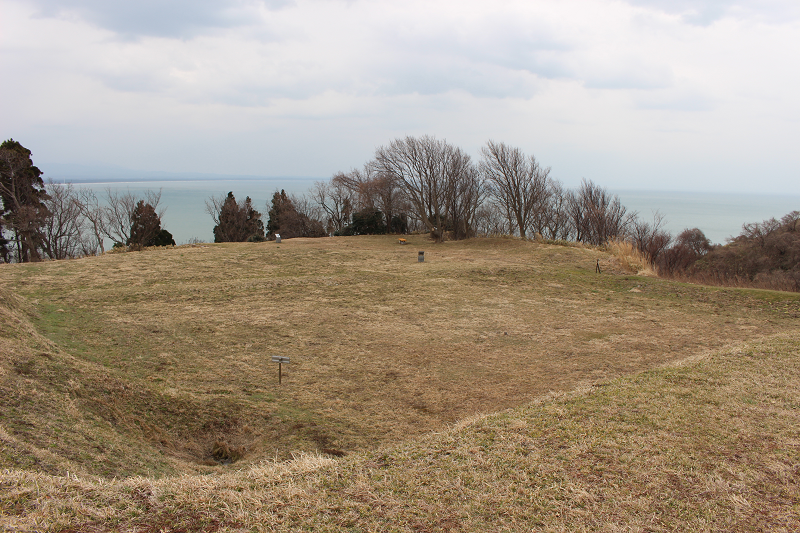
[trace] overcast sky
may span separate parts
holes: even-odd
[[[610,188],[755,192],[800,194],[800,3],[795,0],[631,0],[627,1],[327,0],[0,0],[0,137],[16,139],[33,152],[34,162],[49,176],[62,165],[115,166],[144,171],[197,172],[244,175],[325,177],[364,164],[379,146],[401,136],[430,134],[459,146],[477,158],[486,140],[503,141],[531,153],[567,186],[586,178]]]

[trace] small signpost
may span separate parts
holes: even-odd
[[[273,356],[272,357],[272,362],[277,362],[279,365],[279,384],[281,384],[282,380],[282,364],[289,364],[290,362],[289,357]]]

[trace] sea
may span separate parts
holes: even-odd
[[[641,219],[651,222],[657,213],[663,217],[663,228],[675,235],[688,228],[699,228],[713,243],[722,244],[741,233],[743,224],[763,221],[770,218],[780,218],[791,211],[800,210],[800,195],[771,195],[724,193],[637,190],[608,190],[617,195],[629,212],[635,211]],[[108,189],[120,192],[128,191],[143,196],[146,190],[161,191],[160,208],[166,209],[161,226],[171,232],[177,244],[213,241],[213,221],[206,209],[206,201],[213,197],[225,196],[232,191],[238,201],[249,195],[254,206],[266,218],[273,193],[284,189],[290,195],[306,195],[318,178],[255,178],[251,179],[212,180],[75,182],[73,186],[91,188],[101,199]]]

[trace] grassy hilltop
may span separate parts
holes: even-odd
[[[420,235],[404,247],[391,237],[292,239],[283,243],[202,245],[0,268],[0,527],[13,530],[241,530],[262,529],[446,531],[509,530],[793,530],[800,526],[800,356],[800,294],[703,287],[632,275],[602,251],[507,240],[482,239],[433,245]],[[272,355],[290,356],[280,387]],[[425,250],[425,263],[417,263],[417,250]]]

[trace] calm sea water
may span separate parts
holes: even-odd
[[[700,228],[713,243],[724,244],[730,238],[737,236],[741,233],[743,224],[763,221],[773,217],[779,219],[784,215],[795,210],[800,211],[800,195],[717,194],[712,193],[650,191],[612,191],[619,196],[621,203],[630,210],[637,211],[641,219],[651,222],[656,211],[663,215],[665,220],[664,227],[674,235],[688,228]]]
[[[107,189],[122,192],[128,191],[143,196],[146,190],[161,191],[160,208],[167,208],[162,220],[162,227],[171,232],[177,244],[185,244],[194,238],[204,242],[213,242],[213,232],[214,222],[206,210],[205,202],[212,197],[226,196],[228,192],[232,192],[238,201],[250,197],[255,208],[263,214],[265,226],[272,197],[275,191],[285,190],[287,194],[305,195],[314,183],[315,179],[285,179],[281,180],[259,179],[260,180],[190,181],[154,181],[132,182],[80,183],[74,186],[93,189],[100,199],[104,197]]]
[[[739,235],[743,224],[762,221],[772,217],[779,218],[792,210],[800,210],[800,195],[789,196],[742,194],[618,190],[612,191],[629,211],[636,211],[643,220],[652,221],[653,214],[657,211],[664,216],[666,229],[675,235],[687,228],[699,227],[713,243],[725,243],[728,238]],[[212,196],[226,195],[231,190],[238,200],[250,195],[254,206],[266,216],[273,193],[283,189],[289,194],[304,194],[310,189],[315,179],[270,179],[203,181],[159,181],[92,183],[79,183],[75,186],[92,188],[101,197],[107,188],[123,192],[128,190],[138,195],[148,190],[162,190],[161,207],[167,207],[161,225],[171,232],[179,245],[195,238],[205,242],[213,241],[213,222],[205,207],[205,201]]]

